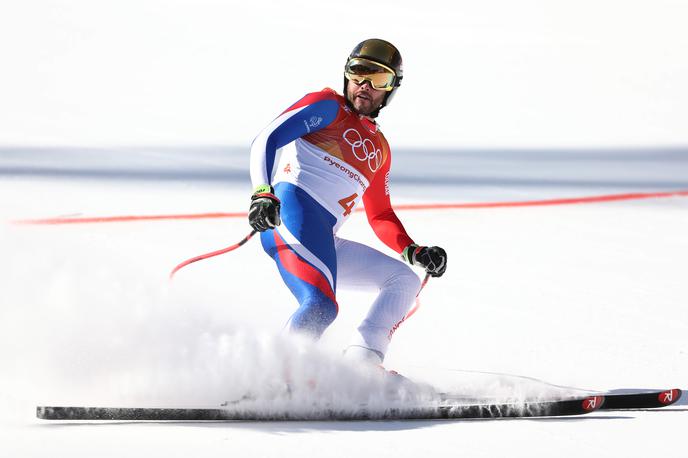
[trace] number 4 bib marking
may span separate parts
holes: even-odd
[[[352,211],[355,204],[355,199],[359,196],[357,195],[359,194],[355,193],[354,194],[339,200],[339,204],[343,207],[345,211],[344,210],[343,216],[348,216]]]

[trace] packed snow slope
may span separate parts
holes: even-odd
[[[340,352],[373,298],[374,292],[339,291],[340,315],[316,346],[284,336],[280,330],[296,305],[256,239],[236,251],[183,268],[170,284],[167,273],[182,260],[236,243],[250,230],[244,218],[222,218],[51,225],[14,224],[18,220],[59,217],[180,215],[246,211],[249,193],[246,149],[225,148],[5,148],[0,149],[1,243],[0,348],[1,456],[216,456],[220,454],[263,456],[416,456],[420,454],[480,456],[685,456],[685,441],[678,435],[688,427],[685,399],[667,411],[595,413],[584,418],[557,420],[161,424],[52,424],[34,419],[36,404],[213,406],[249,392],[270,397],[279,391],[286,370],[299,381],[317,380],[316,388],[296,400],[301,403],[375,401],[379,382],[338,361]],[[416,242],[445,246],[450,258],[446,276],[431,280],[420,296],[421,309],[396,332],[385,365],[418,380],[463,393],[517,399],[592,390],[688,388],[688,196],[567,205],[400,211],[399,216]],[[394,203],[504,202],[688,190],[688,149],[625,150],[397,150],[391,183]],[[375,238],[361,214],[354,215],[340,233],[394,255]]]

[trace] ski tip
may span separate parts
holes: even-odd
[[[665,406],[671,405],[675,403],[681,398],[682,392],[680,389],[670,389],[659,393],[658,398],[660,403]]]
[[[601,408],[605,400],[604,396],[591,396],[583,399],[582,404],[583,408],[586,412],[590,412],[595,411]]]

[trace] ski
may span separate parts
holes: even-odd
[[[507,418],[541,417],[582,415],[598,410],[604,403],[604,396],[592,396],[590,397],[560,400],[519,403],[484,403],[429,406],[417,406],[406,408],[394,408],[383,410],[376,410],[363,408],[355,410],[337,410],[331,409],[296,412],[281,411],[275,412],[233,408],[122,408],[100,407],[65,407],[39,406],[36,413],[38,418],[48,420],[77,420],[88,421],[95,420],[118,421],[346,421],[369,420],[393,420]]]
[[[682,397],[682,391],[679,389],[671,389],[667,390],[659,390],[638,392],[616,393],[605,393],[601,394],[605,400],[599,410],[617,410],[640,409],[654,409],[666,407],[675,404]],[[481,398],[455,394],[451,393],[440,393],[440,397],[444,402],[479,403],[483,403],[498,402],[493,398]],[[564,400],[568,398],[560,398]]]
[[[604,394],[605,402],[601,409],[606,410],[643,409],[649,409],[666,407],[676,403],[680,398],[683,392],[679,389],[671,389],[669,390],[634,393]]]

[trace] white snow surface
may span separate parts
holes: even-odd
[[[317,346],[283,335],[280,330],[296,305],[257,239],[233,252],[185,267],[170,284],[166,275],[179,261],[233,244],[249,231],[244,218],[53,225],[19,225],[11,222],[22,218],[172,214],[245,211],[249,192],[246,148],[0,148],[0,252],[4,256],[0,268],[0,456],[352,456],[583,456],[686,456],[687,402],[661,411],[604,412],[568,419],[442,421],[134,423],[52,423],[34,419],[35,405],[213,406],[251,392],[268,399],[281,391],[287,373],[297,390],[289,408],[310,409],[313,402],[341,406],[363,401],[384,404],[377,395],[387,387],[378,374],[342,363],[339,354],[373,298],[372,292],[339,291],[340,315]],[[398,214],[416,242],[445,246],[450,258],[446,276],[431,280],[420,296],[421,309],[396,332],[385,365],[415,380],[469,395],[488,395],[511,400],[600,390],[688,388],[688,196],[562,206],[406,211]],[[397,150],[391,187],[395,203],[474,202],[514,201],[620,193],[688,190],[688,149],[621,150]],[[354,214],[339,235],[363,241],[393,255],[375,237],[361,214]],[[260,407],[278,409],[283,401],[273,399]],[[420,163],[426,168],[422,178],[413,172]]]

